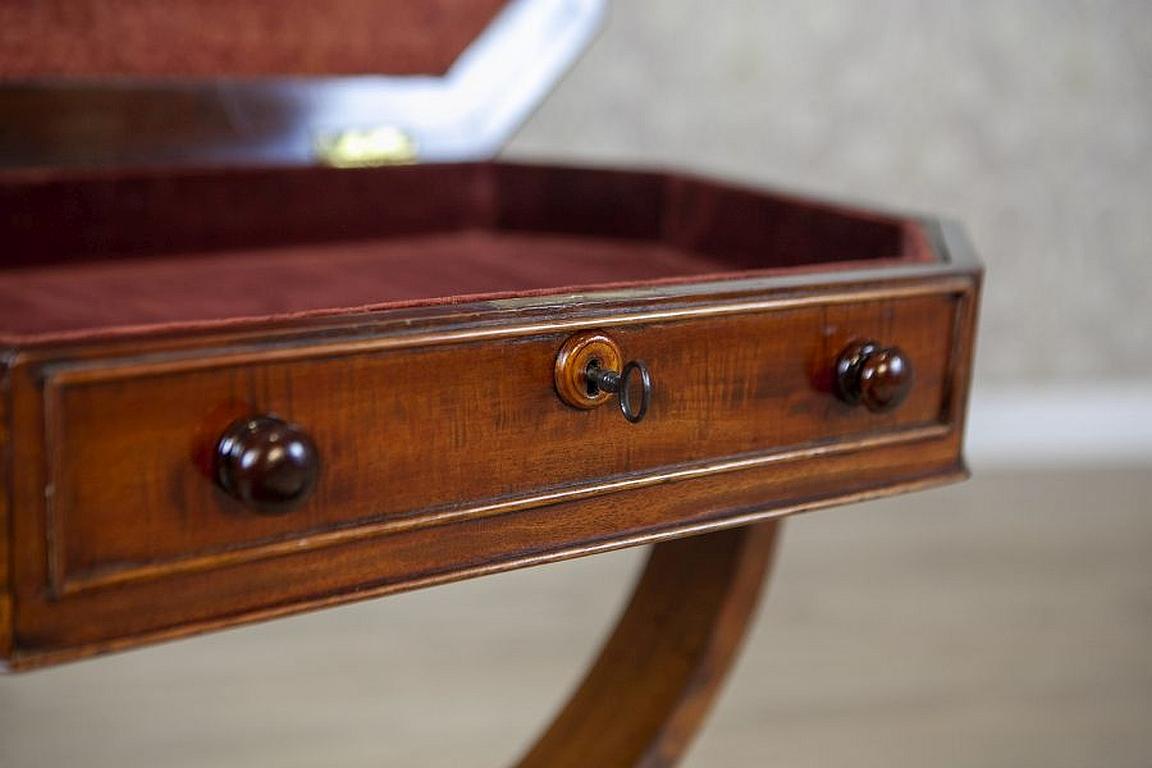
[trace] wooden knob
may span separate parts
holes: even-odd
[[[315,484],[319,468],[318,452],[311,438],[301,428],[270,416],[261,416],[234,422],[219,439],[216,452],[216,480],[227,493],[255,511],[267,514],[280,514],[288,511],[307,497]]]
[[[895,408],[905,399],[913,384],[913,373],[911,364],[899,347],[884,347],[873,340],[855,341],[844,349],[837,360],[836,375],[837,395],[843,401],[850,404],[863,404],[870,412],[883,412]]]

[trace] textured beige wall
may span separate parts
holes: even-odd
[[[602,36],[510,146],[508,155],[678,165],[741,179],[894,208],[946,214],[964,220],[988,268],[977,376],[981,386],[1079,381],[1103,371],[1114,377],[1152,382],[1152,3],[1053,0],[949,2],[826,0],[616,0]]]

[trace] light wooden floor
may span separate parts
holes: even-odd
[[[732,683],[688,762],[692,766],[818,766],[1145,767],[1152,765],[1152,471],[1135,469],[1079,473],[986,474],[961,487],[794,518],[787,524],[778,574]],[[618,607],[640,554],[627,552],[461,584],[0,680],[0,764],[3,768],[251,766],[497,766],[515,754],[571,682]]]

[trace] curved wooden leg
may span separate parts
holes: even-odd
[[[772,560],[779,522],[773,521],[655,545],[627,607],[581,684],[545,732],[519,763],[519,768],[672,766],[680,759],[707,714],[748,629]]]

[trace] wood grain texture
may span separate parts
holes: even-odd
[[[347,535],[356,529],[335,528],[323,532],[333,545],[315,549],[315,557],[305,556],[309,537],[286,541],[275,557],[244,563],[235,551],[217,553],[210,569],[103,589],[63,599],[46,599],[41,585],[50,584],[45,547],[52,543],[34,510],[43,503],[44,476],[36,470],[35,445],[20,443],[18,461],[33,470],[19,477],[18,506],[25,511],[14,527],[17,540],[28,543],[17,552],[21,588],[16,665],[39,663],[268,616],[494,571],[702,530],[953,479],[962,474],[958,459],[960,436],[953,424],[942,424],[927,431],[909,433],[912,442],[888,445],[851,441],[840,454],[821,450],[780,456],[770,462],[714,475],[655,481],[654,485],[608,489],[609,493],[521,509],[513,507],[501,515],[430,527],[390,531],[386,537]],[[18,387],[29,398],[23,413],[33,434],[38,420],[37,391]],[[168,598],[175,589],[185,598],[175,604]]]
[[[104,380],[90,367],[76,384],[60,369],[45,378],[52,495],[48,507],[56,594],[140,576],[215,566],[214,555],[248,548],[258,558],[281,551],[277,543],[291,536],[297,551],[328,545],[328,530],[362,528],[366,535],[500,513],[521,500],[641,478],[677,469],[787,452],[808,445],[833,446],[866,435],[899,432],[938,424],[958,297],[948,292],[901,300],[847,304],[831,324],[820,307],[605,328],[629,355],[646,359],[655,379],[651,420],[631,427],[612,408],[586,413],[561,403],[552,383],[553,362],[567,335],[537,331],[494,341],[406,347],[336,357],[320,345],[312,356],[265,364],[257,352],[238,365],[134,375],[131,367],[112,368]],[[215,487],[209,460],[223,431],[238,418],[272,414],[299,424],[316,441],[323,470],[314,495],[291,514],[274,517],[256,515]],[[825,385],[845,336],[875,333],[895,340],[915,359],[920,380],[906,403],[890,414],[876,415],[839,403]],[[119,524],[126,510],[132,510],[132,526]]]
[[[11,444],[8,395],[10,378],[7,361],[0,362],[0,406],[0,667],[12,651],[13,612],[12,579],[13,559],[11,555],[11,517],[10,512],[11,490]]]
[[[16,647],[11,665],[25,668],[252,621],[459,579],[759,521],[782,515],[955,481],[966,475],[958,461],[959,435],[949,434],[912,443],[745,470],[512,512],[499,518],[498,525],[485,518],[452,525],[399,532],[385,539],[371,538],[321,550],[144,581],[57,600],[45,599],[43,549],[34,540],[16,553],[21,580],[17,586]],[[17,520],[17,537],[27,528]]]
[[[556,768],[588,766],[658,768],[675,765],[687,750],[734,662],[754,614],[773,558],[779,522],[771,522],[659,544],[653,550],[627,607],[582,682],[542,736],[518,764],[519,768]]]

